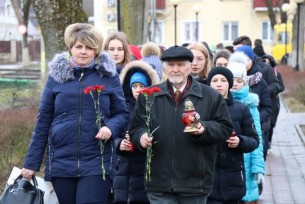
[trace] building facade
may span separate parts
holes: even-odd
[[[175,17],[175,9],[171,0],[150,0],[151,7],[148,19],[152,19],[153,23],[149,29],[153,35],[152,40],[159,44],[170,46],[175,44],[175,18],[176,18],[176,31],[177,44],[180,45],[196,41],[205,41],[214,49],[219,42],[225,45],[231,45],[233,40],[237,37],[243,35],[249,36],[253,41],[258,38],[263,40],[263,44],[267,53],[270,53],[274,35],[268,15],[267,8],[263,0],[183,0],[177,1],[176,13]],[[105,37],[112,31],[117,29],[117,8],[118,0],[112,0],[104,1],[94,0],[94,25],[101,29]]]

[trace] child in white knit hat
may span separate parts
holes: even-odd
[[[259,147],[253,151],[249,153],[244,154],[246,175],[246,195],[241,199],[245,202],[249,202],[258,201],[259,195],[258,184],[264,184],[265,164],[263,153],[262,138],[262,132],[260,122],[260,117],[258,109],[259,101],[258,95],[254,93],[250,93],[250,88],[247,82],[247,73],[246,68],[247,58],[245,54],[238,51],[231,55],[229,59],[229,63],[227,67],[233,74],[233,86],[231,90],[234,99],[240,101],[248,106],[254,121],[255,127],[260,140]]]

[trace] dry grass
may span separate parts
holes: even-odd
[[[3,189],[6,181],[13,167],[16,166],[21,168],[28,148],[31,136],[34,126],[36,118],[37,112],[37,108],[20,108],[18,109],[1,111],[0,114],[1,121],[0,126],[0,151],[1,155],[0,160],[0,193]]]
[[[292,113],[293,112],[305,112],[305,72],[302,72],[296,71],[292,68],[288,66],[284,65],[280,65],[279,64],[278,69],[282,76],[285,86],[285,90],[283,94],[285,102]]]

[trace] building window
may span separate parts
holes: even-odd
[[[274,30],[272,29],[270,21],[265,21],[267,22],[262,22],[262,30],[261,37],[263,41],[272,41],[274,36]]]
[[[183,25],[183,42],[193,42],[197,41],[196,34],[197,34],[196,31],[196,22],[184,22]]]
[[[238,37],[238,22],[234,21],[230,22],[224,22],[223,25],[223,40],[226,41],[232,41]]]
[[[112,13],[110,14],[108,14],[108,22],[115,22],[116,20],[116,14]]]
[[[115,7],[115,0],[108,0],[108,7]]]
[[[164,26],[163,22],[156,22],[155,27],[155,40],[154,40],[156,44],[162,44],[164,41]]]

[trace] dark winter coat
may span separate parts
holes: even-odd
[[[98,131],[96,124],[96,114],[92,98],[89,94],[85,95],[84,90],[87,86],[101,85],[105,87],[100,96],[100,106],[104,119],[101,126],[105,125],[111,130],[112,134],[111,139],[106,142],[104,153],[104,162],[107,176],[111,171],[114,152],[113,149],[113,139],[119,136],[127,123],[128,113],[123,93],[115,67],[115,63],[107,53],[102,53],[96,60],[96,65],[92,68],[74,69],[69,65],[68,53],[62,53],[55,56],[53,60],[49,63],[50,72],[42,95],[36,125],[28,152],[25,160],[24,167],[33,170],[38,171],[40,167],[45,149],[47,147],[47,153],[45,179],[49,181],[51,177],[80,177],[98,175],[102,175],[101,166],[101,155],[99,145],[99,140],[95,138]]]
[[[278,94],[277,96],[271,99],[272,107],[272,112],[270,116],[270,123],[271,127],[275,127],[276,123],[280,108],[280,100]],[[279,80],[281,87],[280,93],[281,92],[283,92],[285,88],[283,80],[281,75],[280,72],[277,71],[277,77]]]
[[[253,85],[250,87],[251,91],[251,92],[256,93],[259,97],[259,105],[258,109],[260,114],[260,118],[261,124],[269,121],[269,117],[271,113],[272,109],[271,105],[271,101],[268,89],[268,85],[264,79],[262,77],[258,83]],[[255,63],[253,63],[253,65],[250,70],[247,71],[247,76],[252,75],[258,72],[259,72],[259,66]]]
[[[277,77],[274,72],[273,68],[269,65],[265,63],[264,62],[261,57],[255,57],[255,63],[259,68],[259,70],[262,74],[263,75],[263,79],[267,82],[270,96],[271,100],[272,99],[278,95],[281,91],[281,86],[279,81]]]
[[[154,139],[152,149],[153,153],[151,165],[151,181],[146,182],[147,191],[153,192],[192,193],[209,194],[212,189],[213,179],[216,157],[216,144],[223,142],[228,138],[232,131],[232,124],[225,101],[219,93],[210,87],[202,84],[190,77],[191,85],[187,93],[183,95],[177,107],[169,89],[173,86],[167,81],[159,85],[161,92],[157,93],[155,97],[152,109],[152,122],[151,131],[159,127],[153,134]],[[200,116],[200,122],[204,125],[205,129],[201,135],[194,136],[189,133],[183,132],[185,126],[181,120],[184,109],[184,102],[187,98],[191,100],[196,111]],[[145,124],[145,97],[140,95],[135,108],[134,116],[131,127],[132,142],[137,148],[142,149],[140,142],[140,138],[147,130]]]
[[[237,148],[229,148],[227,142],[222,143],[217,145],[217,158],[215,168],[213,191],[209,197],[224,201],[231,200],[241,200],[246,193],[246,187],[244,161],[244,153],[250,152],[254,150],[258,147],[259,143],[259,139],[254,127],[253,120],[250,112],[247,106],[240,102],[233,99],[229,91],[229,96],[226,100],[227,105],[229,110],[233,125],[234,130],[237,136],[241,140]]]
[[[113,183],[114,193],[114,203],[119,202],[136,202],[149,203],[145,189],[144,182],[144,177],[146,156],[145,152],[139,150],[135,147],[133,152],[121,151],[119,148],[122,141],[125,135],[125,130],[121,138],[116,138],[116,150],[118,158],[116,162],[115,169],[115,174]],[[135,105],[135,100],[132,94],[130,86],[130,79],[132,75],[136,72],[140,72],[146,76],[149,85],[154,85],[159,83],[159,77],[156,71],[148,64],[143,61],[132,61],[126,65],[120,74],[120,79],[129,110],[129,122],[126,130],[128,130],[132,119]]]

